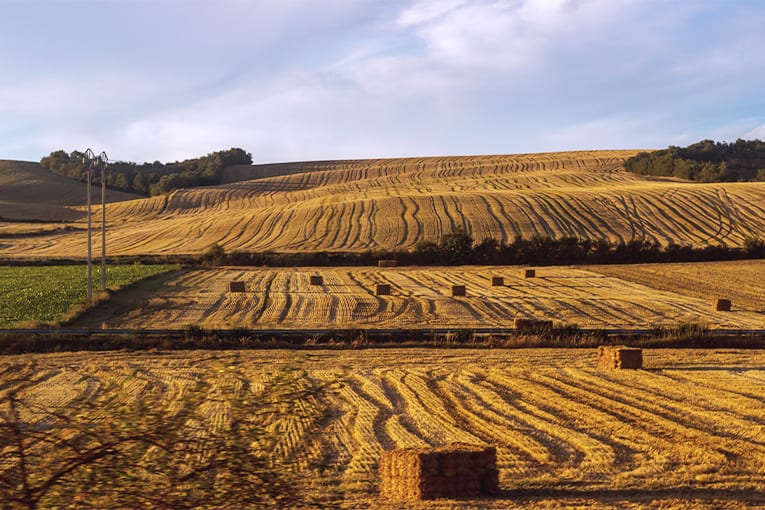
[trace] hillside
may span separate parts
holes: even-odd
[[[86,184],[53,173],[41,168],[38,163],[17,161],[0,160],[0,219],[19,221],[29,220],[34,221],[74,221],[84,217],[84,212],[79,206],[86,205]],[[107,203],[137,198],[137,195],[115,191],[107,190]],[[93,200],[100,202],[100,187],[93,187]],[[5,227],[0,227],[0,231],[5,231]]]
[[[221,173],[221,184],[227,184],[244,181],[289,175],[301,173],[330,170],[336,170],[342,167],[344,163],[349,164],[352,162],[332,161],[319,161],[315,162],[293,162],[249,165],[234,165],[226,167]],[[361,163],[361,161],[356,161],[356,163]]]
[[[289,164],[268,170],[285,174],[203,188],[179,190],[169,195],[109,204],[110,254],[198,254],[214,243],[220,243],[229,251],[264,251],[407,249],[424,240],[434,240],[460,226],[479,241],[487,236],[509,242],[517,235],[567,236],[618,241],[647,238],[665,245],[672,243],[697,246],[720,244],[739,247],[748,236],[761,237],[765,231],[765,183],[692,183],[675,179],[638,176],[625,171],[622,163],[638,151],[591,151],[580,152],[495,156],[388,159]],[[44,235],[30,236],[0,248],[0,255],[76,256],[83,252],[84,237],[63,231]],[[230,180],[248,177],[241,171]]]

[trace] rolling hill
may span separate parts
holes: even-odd
[[[456,228],[465,228],[477,241],[489,236],[507,242],[518,236],[569,236],[616,241],[646,239],[665,244],[741,246],[747,237],[761,237],[765,231],[765,183],[692,183],[675,179],[637,176],[624,170],[623,161],[637,152],[624,150],[489,156],[442,157],[295,163],[230,169],[223,185],[174,191],[171,195],[108,204],[109,254],[198,254],[216,242],[229,251],[361,251],[369,249],[411,249],[418,241],[435,240]],[[0,256],[77,256],[84,252],[85,237],[76,232],[56,230],[49,233],[16,237],[13,243],[0,243]]]
[[[0,160],[0,218],[17,222],[31,221],[36,222],[60,222],[77,221],[84,217],[82,206],[86,204],[86,184],[55,174],[42,168],[37,163],[20,161]],[[137,199],[137,195],[111,190],[107,190],[107,202]],[[100,187],[93,186],[93,202],[100,201]]]

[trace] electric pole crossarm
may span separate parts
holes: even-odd
[[[87,170],[87,188],[86,192],[87,210],[87,298],[89,302],[93,300],[92,289],[92,202],[91,198],[92,173],[95,168],[99,167],[101,171],[101,200],[102,250],[101,273],[102,290],[106,290],[106,269],[105,265],[106,255],[106,229],[105,206],[105,170],[109,159],[104,151],[97,158],[92,150],[88,148],[83,155],[82,161]]]

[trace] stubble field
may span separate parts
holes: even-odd
[[[691,323],[726,329],[765,329],[765,314],[757,301],[749,296],[761,294],[765,261],[704,264],[676,265],[689,273],[706,274],[715,282],[714,271],[736,275],[733,285],[709,286],[703,278],[683,285],[679,276],[662,286],[651,280],[641,284],[642,275],[651,275],[652,266],[599,267],[595,269],[571,267],[539,267],[534,278],[522,278],[519,267],[499,266],[360,268],[227,268],[185,271],[172,277],[140,284],[78,320],[73,325],[86,327],[173,328],[181,329],[192,324],[211,329],[258,328],[262,329],[357,328],[404,329],[513,327],[515,317],[547,319],[558,325],[577,325],[583,328],[609,328],[642,329]],[[713,311],[711,304],[715,296],[733,300],[733,312]],[[466,297],[451,296],[452,285],[466,285]],[[244,282],[246,292],[229,292],[229,284],[234,281]],[[376,295],[377,284],[390,284],[392,295]],[[322,276],[322,285],[310,285],[310,276]],[[491,277],[503,277],[503,286],[491,286]]]
[[[0,373],[30,378],[35,383],[20,395],[39,409],[62,409],[86,401],[99,401],[113,391],[130,400],[151,396],[160,415],[164,408],[169,416],[182,412],[183,395],[201,381],[229,389],[228,397],[239,402],[255,401],[269,390],[269,376],[288,367],[295,386],[326,389],[300,401],[297,412],[273,416],[265,426],[273,440],[271,455],[285,471],[298,475],[300,496],[312,506],[397,508],[377,497],[377,464],[381,451],[404,447],[439,445],[455,441],[497,446],[502,494],[495,500],[461,502],[459,507],[528,508],[604,507],[609,508],[750,508],[765,504],[765,411],[765,353],[760,350],[645,350],[643,371],[600,372],[596,368],[596,352],[590,349],[464,350],[385,349],[358,351],[308,351],[105,353],[10,356],[0,359]],[[225,430],[231,410],[214,398],[196,412],[211,429]],[[440,501],[413,506],[424,508],[454,508],[455,502]],[[31,426],[45,414],[28,414]],[[109,417],[95,410],[94,424]]]
[[[761,236],[765,229],[765,183],[695,183],[637,176],[623,170],[623,161],[638,151],[591,151],[581,152],[496,156],[418,158],[298,163],[268,166],[268,172],[258,167],[229,169],[231,181],[218,186],[180,190],[164,196],[108,204],[109,252],[114,255],[147,254],[199,254],[216,242],[230,251],[362,251],[370,249],[410,249],[420,241],[434,241],[456,228],[463,228],[477,240],[489,237],[509,243],[517,236],[574,237],[614,241],[651,240],[661,244],[742,246],[746,238]],[[26,236],[15,235],[14,242],[0,243],[0,256],[81,257],[86,243],[80,231],[53,231]],[[72,222],[71,227],[82,229],[82,222]]]
[[[703,299],[713,296],[732,298],[737,309],[755,311],[765,314],[765,260],[751,260],[749,261],[733,261],[698,263],[675,263],[590,266],[588,269],[605,275],[630,281],[665,291],[674,292]]]

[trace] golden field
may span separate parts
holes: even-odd
[[[589,270],[610,276],[634,282],[665,291],[674,292],[703,299],[713,296],[732,299],[737,309],[755,311],[765,314],[765,261],[759,260],[732,261],[697,263],[674,263],[589,266]]]
[[[0,359],[0,374],[5,374],[0,396],[9,390],[9,373],[34,382],[19,395],[33,412],[23,417],[31,425],[47,431],[46,412],[103,400],[119,407],[122,398],[136,401],[148,396],[156,403],[153,412],[174,416],[183,412],[184,395],[201,382],[209,383],[210,403],[195,409],[195,417],[211,430],[226,430],[231,411],[217,393],[223,387],[236,402],[256,401],[270,390],[270,378],[281,369],[290,368],[294,386],[325,389],[300,401],[297,412],[272,416],[264,425],[271,440],[268,454],[280,468],[299,476],[298,489],[308,507],[401,508],[379,498],[377,467],[381,452],[402,447],[442,445],[454,441],[497,446],[501,493],[497,500],[441,501],[404,506],[416,508],[666,508],[739,509],[765,506],[765,353],[761,350],[644,350],[644,370],[598,372],[595,349],[475,350],[380,349],[353,351],[209,351],[134,353],[84,353],[7,356]],[[94,426],[111,418],[97,407],[79,418]]]
[[[582,328],[647,329],[690,322],[723,329],[765,329],[765,314],[755,296],[762,296],[765,261],[732,262],[670,265],[662,278],[664,285],[656,285],[656,278],[640,283],[642,275],[652,275],[664,266],[649,265],[581,267],[537,267],[537,278],[522,278],[518,266],[409,267],[283,268],[226,268],[187,270],[137,284],[74,322],[71,326],[97,328],[183,328],[191,324],[211,329],[250,328],[254,329],[445,328],[512,328],[515,317],[550,319],[557,325],[577,325]],[[733,311],[712,311],[712,300],[718,296],[733,300]],[[466,297],[451,297],[451,285],[466,285]],[[392,295],[376,295],[376,284],[390,284]],[[244,282],[246,292],[228,292],[232,281]],[[491,277],[504,277],[503,286],[491,287]],[[323,285],[310,285],[310,276],[323,276]],[[710,286],[709,282],[725,282],[728,273],[730,285]],[[685,273],[698,275],[698,281],[681,278]]]
[[[759,237],[765,230],[765,183],[694,183],[637,176],[623,170],[623,161],[638,151],[587,151],[577,152],[500,156],[444,157],[298,163],[230,168],[220,186],[179,190],[169,195],[121,202],[107,205],[108,241],[110,255],[145,254],[199,254],[216,242],[229,251],[361,251],[369,249],[411,249],[418,241],[435,240],[456,228],[465,228],[477,241],[489,237],[508,242],[519,236],[569,236],[616,241],[643,239],[700,247],[708,244],[741,246],[747,237]],[[16,235],[12,242],[0,242],[0,256],[82,257],[86,242],[81,232],[56,230],[27,236]],[[81,219],[71,225],[82,229]],[[9,226],[0,223],[0,234]]]

